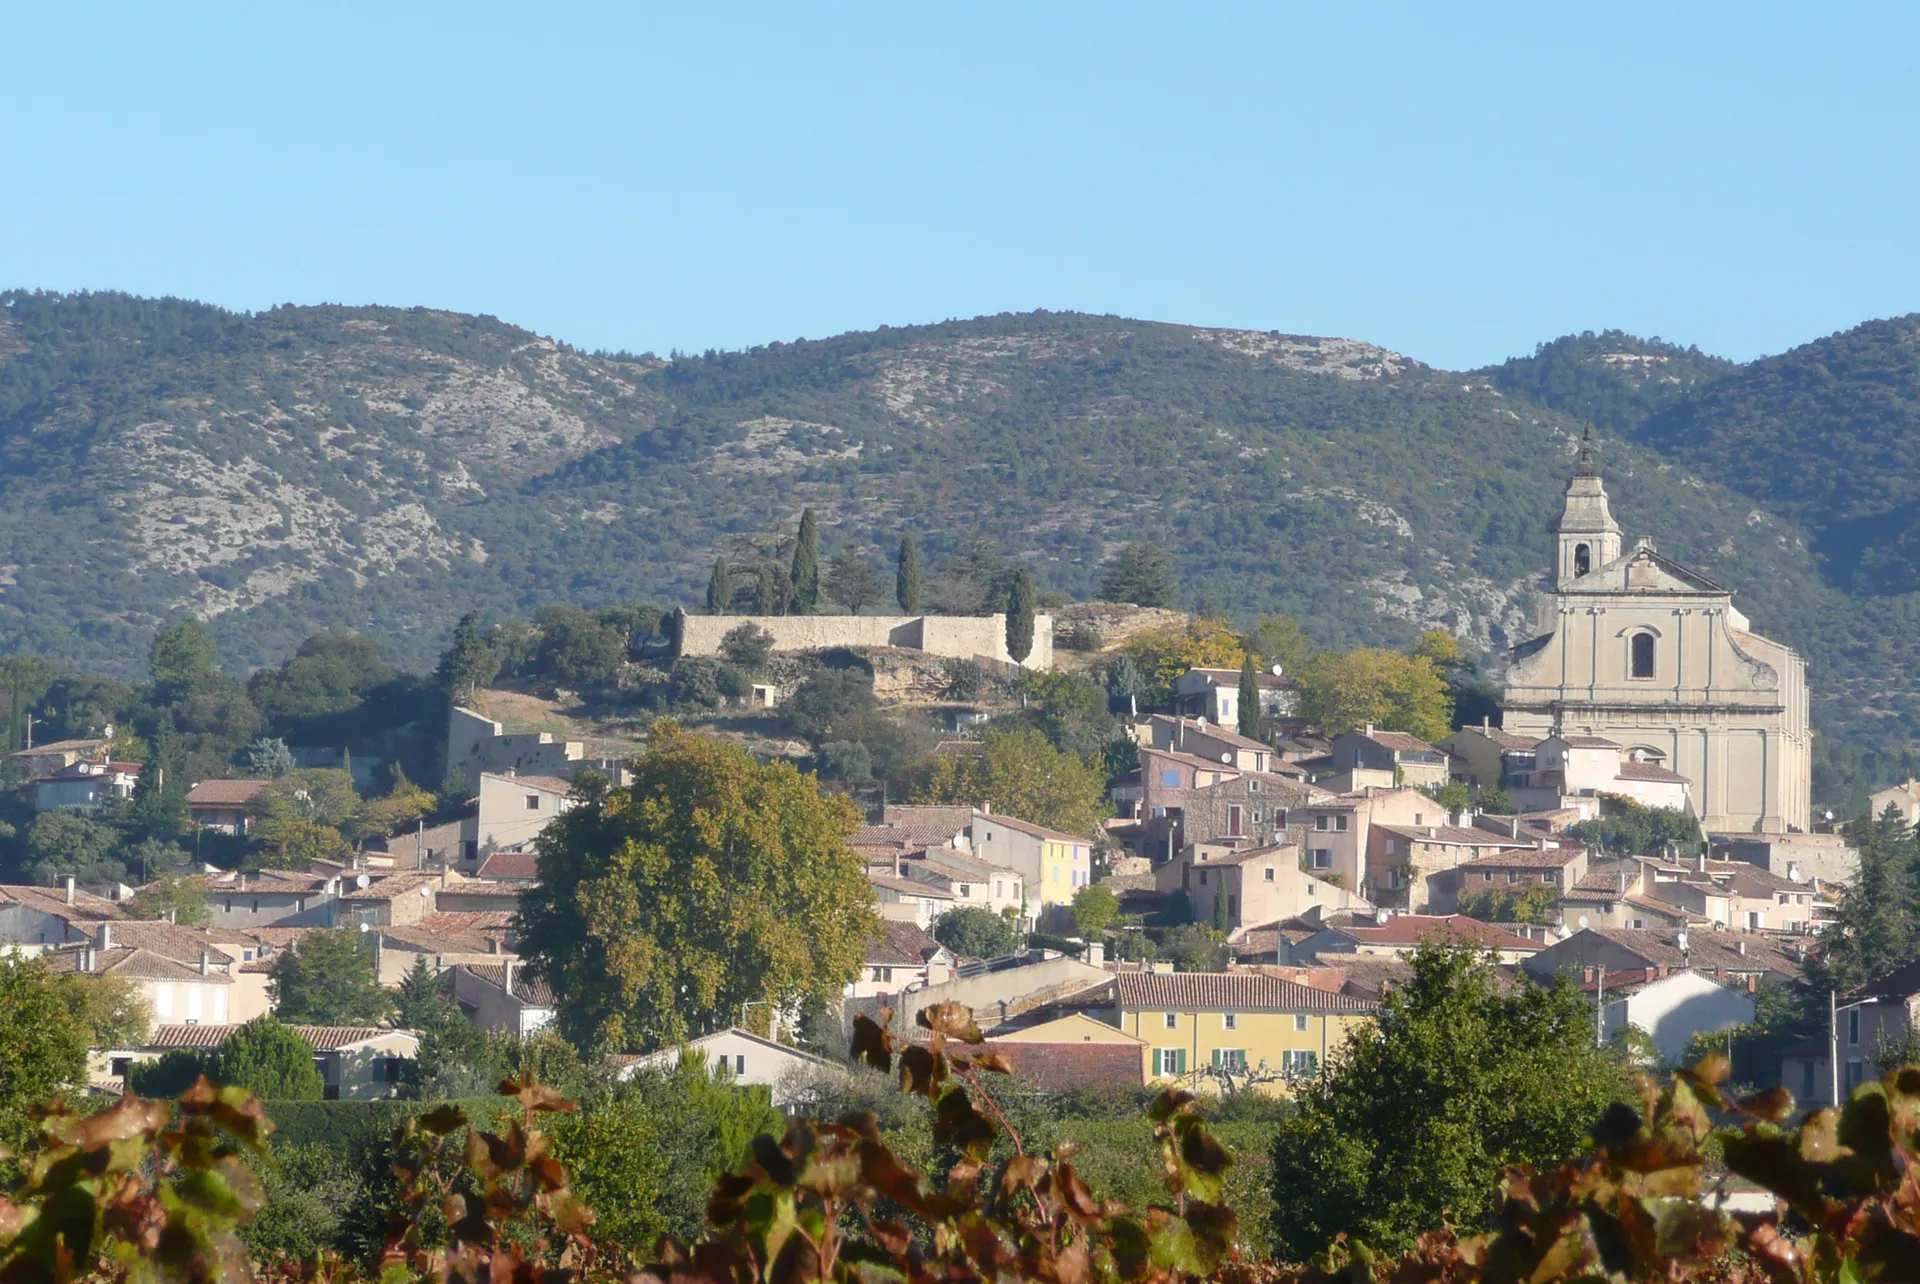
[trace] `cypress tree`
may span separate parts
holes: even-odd
[[[1252,654],[1248,653],[1244,658],[1239,678],[1238,699],[1238,729],[1241,735],[1258,739],[1260,727],[1260,712],[1258,679]]]
[[[905,614],[914,615],[919,613],[922,587],[916,542],[910,533],[902,539],[899,550],[896,594],[899,605]]]
[[[1016,572],[1010,594],[1005,626],[1007,652],[1016,663],[1023,663],[1032,652],[1034,638],[1035,588],[1031,573],[1024,567]]]
[[[820,576],[817,520],[813,509],[809,507],[803,511],[795,546],[792,571],[793,605],[796,613],[803,614],[810,612],[818,603],[820,590]]]
[[[707,590],[706,603],[710,615],[721,615],[726,613],[731,603],[732,591],[729,571],[724,559],[717,559],[715,563]]]
[[[754,598],[755,614],[763,616],[774,615],[779,604],[773,566],[763,563],[759,569]]]

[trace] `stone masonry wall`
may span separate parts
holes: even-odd
[[[773,637],[775,651],[805,651],[844,647],[895,647],[955,658],[983,657],[1010,663],[1005,644],[1005,617],[999,614],[979,617],[802,615],[765,617],[692,615],[683,613],[678,616],[678,654],[685,656],[719,655],[724,634],[741,625],[751,623]],[[1050,615],[1036,614],[1034,622],[1034,643],[1023,667],[1047,671],[1053,666],[1053,621]]]

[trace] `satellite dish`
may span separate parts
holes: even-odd
[[[1590,924],[1589,917],[1583,913],[1577,918],[1578,927],[1582,930],[1588,929]]]
[[[370,886],[371,881],[370,876],[364,873],[361,873],[355,876],[355,886],[360,889],[364,889]]]
[[[432,888],[428,885],[423,884],[416,889],[421,898],[426,899],[432,897]]]
[[[1677,934],[1676,942],[1679,948],[1684,951],[1688,949],[1688,934],[1683,931]]]
[[[371,925],[363,921],[358,926],[358,931],[362,934],[368,933],[371,929]]]
[[[1389,921],[1390,916],[1388,912],[1385,908],[1376,909],[1375,920],[1376,924],[1383,926]]]
[[[1270,671],[1273,676],[1279,677],[1284,675],[1283,666],[1279,664],[1272,665]]]
[[[1231,765],[1233,761],[1233,756],[1231,752],[1223,752],[1220,759],[1223,764]]]

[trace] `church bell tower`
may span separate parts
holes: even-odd
[[[1597,452],[1590,424],[1584,433],[1576,457],[1576,472],[1567,485],[1563,511],[1556,525],[1557,547],[1554,590],[1563,591],[1570,582],[1619,558],[1623,541],[1619,527],[1612,517],[1604,485],[1597,471]]]

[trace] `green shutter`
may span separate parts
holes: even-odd
[[[1187,1072],[1187,1050],[1183,1048],[1174,1050],[1176,1061],[1176,1074],[1183,1075]]]
[[[1211,1063],[1214,1068],[1218,1069],[1222,1063],[1222,1050],[1217,1048],[1211,1052]]]

